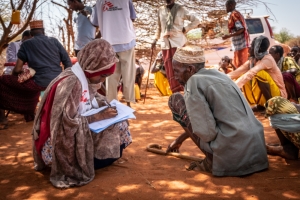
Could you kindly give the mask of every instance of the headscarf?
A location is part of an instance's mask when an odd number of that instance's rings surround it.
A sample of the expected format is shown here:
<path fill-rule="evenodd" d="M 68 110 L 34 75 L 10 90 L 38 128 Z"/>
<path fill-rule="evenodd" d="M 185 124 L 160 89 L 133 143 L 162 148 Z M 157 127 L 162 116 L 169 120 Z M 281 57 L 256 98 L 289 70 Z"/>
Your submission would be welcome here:
<path fill-rule="evenodd" d="M 111 68 L 115 63 L 119 61 L 116 57 L 116 55 L 112 47 L 106 40 L 100 39 L 96 39 L 86 45 L 78 54 L 77 58 L 80 65 L 83 71 L 85 71 L 89 73 L 94 73 L 106 70 Z"/>
<path fill-rule="evenodd" d="M 299 113 L 296 107 L 288 100 L 282 97 L 278 96 L 277 96 L 270 99 L 265 103 L 266 110 L 265 115 L 265 117 L 271 116 L 275 114 L 297 114 Z"/>
<path fill-rule="evenodd" d="M 260 36 L 254 39 L 256 40 L 252 42 L 254 42 L 254 55 L 256 59 L 261 60 L 264 56 L 268 54 L 268 53 L 267 49 L 265 52 L 259 52 L 261 45 L 261 44 L 264 39 L 268 39 L 268 38 L 262 35 Z"/>

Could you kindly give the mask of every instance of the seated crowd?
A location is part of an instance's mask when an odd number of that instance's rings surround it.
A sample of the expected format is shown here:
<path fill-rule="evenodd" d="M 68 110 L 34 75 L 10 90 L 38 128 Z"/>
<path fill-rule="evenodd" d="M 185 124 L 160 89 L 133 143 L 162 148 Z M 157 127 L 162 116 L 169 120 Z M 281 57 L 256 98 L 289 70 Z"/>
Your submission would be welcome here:
<path fill-rule="evenodd" d="M 299 77 L 300 69 L 297 58 L 298 53 L 292 52 L 293 57 L 283 57 L 283 49 L 279 46 L 270 47 L 268 37 L 260 36 L 253 40 L 249 49 L 249 60 L 237 68 L 229 57 L 223 57 L 218 70 L 206 69 L 204 51 L 196 45 L 187 45 L 176 50 L 172 59 L 174 81 L 178 82 L 178 88 L 184 88 L 184 92 L 172 93 L 165 70 L 162 53 L 159 53 L 150 71 L 155 74 L 155 84 L 161 94 L 169 96 L 168 104 L 174 120 L 180 124 L 184 132 L 168 146 L 167 152 L 179 152 L 180 147 L 187 138 L 191 138 L 197 148 L 204 153 L 205 159 L 191 163 L 186 169 L 211 173 L 216 176 L 243 176 L 267 169 L 269 165 L 267 153 L 289 159 L 297 159 L 300 147 L 299 104 L 300 92 Z M 104 39 L 94 39 L 78 51 L 77 62 L 73 66 L 67 52 L 57 39 L 45 36 L 42 21 L 32 21 L 30 25 L 31 39 L 22 39 L 22 44 L 19 48 L 13 75 L 0 75 L 0 128 L 7 128 L 7 120 L 4 110 L 10 110 L 24 115 L 26 121 L 33 121 L 33 157 L 36 170 L 42 170 L 47 167 L 51 167 L 50 181 L 55 187 L 62 188 L 87 184 L 95 178 L 95 170 L 110 165 L 122 156 L 123 151 L 132 141 L 127 120 L 116 123 L 97 134 L 90 130 L 89 124 L 94 122 L 112 118 L 118 115 L 116 108 L 110 106 L 106 98 L 98 92 L 106 78 L 114 74 L 118 60 L 112 45 Z M 281 144 L 265 144 L 263 124 L 254 116 L 256 111 L 263 112 L 268 116 Z M 36 71 L 32 77 L 24 82 L 18 81 L 18 75 L 22 74 L 25 63 Z M 107 105 L 106 109 L 90 116 L 82 116 L 84 112 Z M 139 65 L 135 82 L 139 88 L 144 72 Z M 35 113 L 41 91 L 45 92 Z"/>

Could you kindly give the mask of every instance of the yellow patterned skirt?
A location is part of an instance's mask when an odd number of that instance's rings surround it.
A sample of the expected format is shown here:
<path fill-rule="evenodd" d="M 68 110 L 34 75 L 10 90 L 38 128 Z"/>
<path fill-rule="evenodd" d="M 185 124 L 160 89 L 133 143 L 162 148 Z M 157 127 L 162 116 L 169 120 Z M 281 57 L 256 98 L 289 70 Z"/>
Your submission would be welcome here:
<path fill-rule="evenodd" d="M 252 105 L 254 104 L 264 106 L 264 105 L 266 102 L 266 100 L 260 89 L 258 85 L 258 81 L 269 84 L 271 92 L 272 97 L 276 96 L 280 96 L 280 91 L 278 87 L 272 78 L 266 71 L 262 70 L 261 71 L 257 73 L 253 79 L 245 84 L 243 87 L 244 94 L 249 104 Z"/>

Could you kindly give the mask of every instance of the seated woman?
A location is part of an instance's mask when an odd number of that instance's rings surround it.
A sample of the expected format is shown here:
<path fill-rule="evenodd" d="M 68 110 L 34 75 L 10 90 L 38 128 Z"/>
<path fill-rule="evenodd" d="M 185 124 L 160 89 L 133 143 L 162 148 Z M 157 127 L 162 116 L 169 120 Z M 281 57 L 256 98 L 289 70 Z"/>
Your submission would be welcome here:
<path fill-rule="evenodd" d="M 154 83 L 156 87 L 162 96 L 170 96 L 172 93 L 168 80 L 166 76 L 166 72 L 164 66 L 162 52 L 159 52 L 157 56 L 155 61 L 151 67 L 151 73 L 153 73 L 155 77 L 154 79 Z"/>
<path fill-rule="evenodd" d="M 281 96 L 287 99 L 287 94 L 281 72 L 277 66 L 272 56 L 267 51 L 269 47 L 270 43 L 268 38 L 264 36 L 259 36 L 253 40 L 249 51 L 251 58 L 236 70 L 227 75 L 232 79 L 238 79 L 235 81 L 238 87 L 243 88 L 244 94 L 247 100 L 250 105 L 256 105 L 252 107 L 252 111 L 263 111 L 266 101 L 275 96 Z"/>
<path fill-rule="evenodd" d="M 267 149 L 267 153 L 273 155 L 278 155 L 284 158 L 289 159 L 298 159 L 298 155 L 300 147 L 300 116 L 299 112 L 300 110 L 300 106 L 296 104 L 290 103 L 287 99 L 280 97 L 273 97 L 265 104 L 266 108 L 266 117 L 269 117 L 272 127 L 275 128 L 275 131 L 280 141 L 281 145 L 275 144 L 266 144 Z"/>
<path fill-rule="evenodd" d="M 300 68 L 292 57 L 287 56 L 285 57 L 283 56 L 284 52 L 283 48 L 279 45 L 275 45 L 269 49 L 269 54 L 273 57 L 276 62 L 279 69 L 281 70 L 283 77 L 284 82 L 288 97 L 289 100 L 298 103 L 298 98 L 300 98 L 300 84 L 299 86 L 300 78 Z"/>
<path fill-rule="evenodd" d="M 108 105 L 105 97 L 101 96 L 97 91 L 106 77 L 114 73 L 115 68 L 115 64 L 118 60 L 111 45 L 106 40 L 97 39 L 86 45 L 78 54 L 78 62 L 68 69 L 63 72 L 55 79 L 51 83 L 47 88 L 43 97 L 35 118 L 33 129 L 33 154 L 36 170 L 42 170 L 47 166 L 51 166 L 51 170 L 50 181 L 55 187 L 64 188 L 83 185 L 92 181 L 95 175 L 95 169 L 101 168 L 109 165 L 122 156 L 122 152 L 132 141 L 127 121 L 123 121 L 115 124 L 97 134 L 93 132 L 89 129 L 89 124 L 98 121 L 114 117 L 118 114 L 114 108 L 108 108 L 96 114 L 86 117 L 80 115 L 93 108 L 96 108 Z"/>
<path fill-rule="evenodd" d="M 295 46 L 291 48 L 290 56 L 291 54 L 291 56 L 300 67 L 300 47 L 296 46 Z"/>
<path fill-rule="evenodd" d="M 232 62 L 232 58 L 231 60 L 228 56 L 224 56 L 224 58 L 223 56 L 219 64 L 219 69 L 218 69 L 219 71 L 224 73 L 227 74 L 235 70 L 236 70 L 236 68 Z"/>

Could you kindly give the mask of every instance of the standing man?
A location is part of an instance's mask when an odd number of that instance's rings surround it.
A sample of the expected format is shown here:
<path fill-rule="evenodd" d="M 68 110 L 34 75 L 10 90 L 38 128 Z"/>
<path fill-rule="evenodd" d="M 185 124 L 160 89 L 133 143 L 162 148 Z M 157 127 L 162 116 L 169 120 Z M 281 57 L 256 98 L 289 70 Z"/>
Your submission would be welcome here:
<path fill-rule="evenodd" d="M 169 106 L 173 114 L 173 119 L 181 124 L 185 132 L 169 145 L 167 152 L 173 151 L 178 152 L 181 145 L 189 136 L 197 146 L 206 156 L 205 160 L 192 162 L 186 170 L 193 170 L 210 172 L 216 176 L 240 176 L 253 173 L 268 168 L 268 161 L 264 138 L 264 130 L 262 124 L 257 120 L 242 93 L 235 83 L 226 75 L 215 70 L 209 69 L 204 69 L 205 59 L 202 48 L 195 46 L 187 46 L 177 50 L 173 58 L 174 75 L 178 82 L 185 87 L 184 96 L 180 93 L 176 93 L 171 96 L 169 100 Z"/>
<path fill-rule="evenodd" d="M 82 0 L 68 0 L 68 5 L 70 9 L 77 11 L 77 18 L 73 19 L 76 24 L 76 30 L 77 30 L 74 49 L 76 57 L 78 53 L 86 44 L 95 39 L 96 28 L 92 25 L 89 19 L 89 17 L 92 13 L 92 8 L 84 5 L 81 1 Z"/>
<path fill-rule="evenodd" d="M 234 53 L 234 62 L 233 64 L 238 68 L 248 60 L 248 48 L 250 44 L 250 40 L 249 35 L 244 17 L 243 16 L 239 11 L 235 10 L 236 4 L 235 0 L 227 0 L 226 3 L 226 9 L 227 13 L 231 12 L 228 22 L 228 26 L 229 34 L 222 37 L 223 41 L 229 38 L 232 38 L 232 46 Z"/>
<path fill-rule="evenodd" d="M 155 36 L 155 39 L 152 44 L 152 48 L 155 48 L 157 40 L 160 39 L 162 52 L 164 61 L 164 65 L 166 70 L 166 73 L 172 92 L 178 92 L 183 90 L 182 86 L 175 80 L 174 75 L 172 64 L 172 59 L 175 52 L 178 47 L 184 46 L 187 40 L 184 34 L 190 30 L 197 27 L 200 22 L 195 16 L 189 13 L 187 9 L 186 9 L 181 5 L 174 2 L 176 0 L 165 0 L 166 3 L 167 4 L 159 8 L 158 13 L 157 28 Z M 188 26 L 184 26 L 184 20 L 187 20 L 191 22 Z"/>
<path fill-rule="evenodd" d="M 17 54 L 18 58 L 12 75 L 4 75 L 0 76 L 0 124 L 7 126 L 7 120 L 4 113 L 4 110 L 8 110 L 23 114 L 26 121 L 30 121 L 34 120 L 34 115 L 37 104 L 39 100 L 40 92 L 44 90 L 52 80 L 58 76 L 63 71 L 59 63 L 63 63 L 64 68 L 71 67 L 72 65 L 68 54 L 59 41 L 55 38 L 45 36 L 42 20 L 37 20 L 29 23 L 30 29 L 30 33 L 33 37 L 27 41 L 23 42 Z M 22 73 L 22 68 L 25 62 L 29 67 L 35 70 L 35 73 L 33 77 L 22 83 L 18 82 L 18 74 Z"/>
<path fill-rule="evenodd" d="M 30 32 L 31 31 L 27 30 L 22 33 L 22 39 L 19 41 L 9 43 L 9 44 L 6 51 L 6 62 L 9 63 L 14 63 L 16 62 L 18 58 L 17 56 L 18 50 L 19 50 L 22 43 L 22 42 L 26 41 L 26 40 L 31 38 Z"/>
<path fill-rule="evenodd" d="M 136 73 L 134 48 L 136 44 L 135 37 L 136 39 L 135 31 L 133 26 L 133 22 L 136 18 L 136 14 L 132 4 L 132 0 L 97 0 L 94 10 L 91 16 L 91 21 L 93 25 L 98 26 L 101 32 L 102 38 L 108 41 L 112 46 L 117 55 L 119 62 L 115 64 L 117 65 L 114 74 L 107 78 L 106 92 L 106 96 L 109 102 L 110 101 L 117 98 L 117 89 L 120 78 L 122 75 L 123 85 L 123 94 L 128 106 L 130 106 L 130 102 L 135 102 L 134 88 L 135 80 L 135 75 Z"/>

